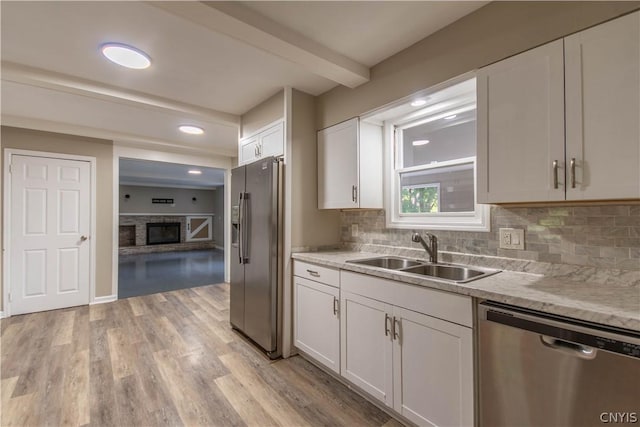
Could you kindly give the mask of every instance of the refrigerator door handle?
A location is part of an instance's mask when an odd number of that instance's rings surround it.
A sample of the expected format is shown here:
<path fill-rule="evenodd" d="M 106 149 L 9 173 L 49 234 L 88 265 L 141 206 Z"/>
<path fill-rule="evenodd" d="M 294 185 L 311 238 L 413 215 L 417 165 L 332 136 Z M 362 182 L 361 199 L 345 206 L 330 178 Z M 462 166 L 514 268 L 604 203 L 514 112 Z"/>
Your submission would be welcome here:
<path fill-rule="evenodd" d="M 249 209 L 250 209 L 248 202 L 249 200 L 249 193 L 243 193 L 243 201 L 244 207 L 242 217 L 242 224 L 241 226 L 244 230 L 242 234 L 243 240 L 244 238 L 242 249 L 242 263 L 246 265 L 249 261 L 249 234 L 248 225 L 250 213 Z"/>
<path fill-rule="evenodd" d="M 244 233 L 243 212 L 243 194 L 244 193 L 240 192 L 238 202 L 239 211 L 238 226 L 239 224 L 238 230 L 238 234 L 239 256 L 239 264 L 243 264 L 243 237 Z"/>

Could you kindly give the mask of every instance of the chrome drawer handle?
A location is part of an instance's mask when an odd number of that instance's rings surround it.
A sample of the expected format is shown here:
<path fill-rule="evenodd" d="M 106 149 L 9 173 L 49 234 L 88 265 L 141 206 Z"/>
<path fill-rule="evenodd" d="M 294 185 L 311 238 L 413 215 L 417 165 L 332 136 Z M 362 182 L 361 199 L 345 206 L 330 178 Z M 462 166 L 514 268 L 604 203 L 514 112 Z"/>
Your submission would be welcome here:
<path fill-rule="evenodd" d="M 320 274 L 316 271 L 308 269 L 306 270 L 311 276 L 316 277 L 320 277 Z"/>

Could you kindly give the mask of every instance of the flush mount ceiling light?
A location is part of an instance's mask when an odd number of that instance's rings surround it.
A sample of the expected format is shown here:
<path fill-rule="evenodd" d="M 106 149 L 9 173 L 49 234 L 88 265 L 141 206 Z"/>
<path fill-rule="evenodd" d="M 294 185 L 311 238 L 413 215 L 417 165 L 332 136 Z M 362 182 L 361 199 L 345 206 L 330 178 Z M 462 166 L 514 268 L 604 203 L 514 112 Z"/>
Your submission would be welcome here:
<path fill-rule="evenodd" d="M 102 54 L 111 61 L 121 66 L 133 69 L 144 69 L 149 67 L 151 63 L 150 57 L 142 51 L 131 46 L 119 43 L 106 43 L 101 46 Z"/>
<path fill-rule="evenodd" d="M 202 173 L 202 171 L 198 170 L 189 170 L 188 173 L 194 175 L 201 175 Z"/>
<path fill-rule="evenodd" d="M 456 118 L 457 116 L 457 114 L 455 114 L 448 116 L 444 117 L 445 120 L 452 120 Z"/>
<path fill-rule="evenodd" d="M 424 139 L 426 140 L 414 140 L 412 143 L 413 146 L 422 146 L 427 144 L 431 141 Z"/>
<path fill-rule="evenodd" d="M 204 129 L 197 126 L 191 125 L 182 125 L 177 128 L 182 132 L 187 134 L 196 135 L 200 135 L 204 133 Z"/>
<path fill-rule="evenodd" d="M 426 99 L 417 99 L 413 101 L 412 101 L 410 105 L 413 107 L 419 107 L 424 105 L 428 102 L 427 101 Z"/>

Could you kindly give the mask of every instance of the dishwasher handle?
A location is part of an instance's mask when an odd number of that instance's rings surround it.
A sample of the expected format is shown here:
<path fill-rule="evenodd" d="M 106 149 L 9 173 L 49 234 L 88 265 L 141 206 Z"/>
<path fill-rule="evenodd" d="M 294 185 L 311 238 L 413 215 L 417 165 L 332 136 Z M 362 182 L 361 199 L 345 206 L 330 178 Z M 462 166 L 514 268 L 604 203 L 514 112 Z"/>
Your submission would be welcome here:
<path fill-rule="evenodd" d="M 568 355 L 577 357 L 586 360 L 594 360 L 597 354 L 597 349 L 592 347 L 548 336 L 540 335 L 540 340 L 543 345 L 554 350 L 561 352 Z"/>
<path fill-rule="evenodd" d="M 635 331 L 606 326 L 550 314 L 490 301 L 486 301 L 478 304 L 478 319 L 481 324 L 487 322 L 528 331 L 545 338 L 543 344 L 558 350 L 587 358 L 591 356 L 595 357 L 595 351 L 591 355 L 590 350 L 600 350 L 619 354 L 625 356 L 640 359 L 640 333 Z"/>

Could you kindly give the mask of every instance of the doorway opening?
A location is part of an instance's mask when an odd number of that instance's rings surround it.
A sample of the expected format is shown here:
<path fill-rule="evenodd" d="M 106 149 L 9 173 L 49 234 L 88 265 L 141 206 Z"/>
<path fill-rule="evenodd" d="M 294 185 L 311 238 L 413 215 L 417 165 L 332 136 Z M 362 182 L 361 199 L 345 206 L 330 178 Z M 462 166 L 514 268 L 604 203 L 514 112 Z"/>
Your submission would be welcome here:
<path fill-rule="evenodd" d="M 213 168 L 135 159 L 119 158 L 119 224 L 118 299 L 220 283 L 224 281 L 224 170 Z"/>

